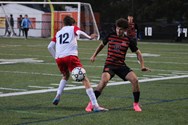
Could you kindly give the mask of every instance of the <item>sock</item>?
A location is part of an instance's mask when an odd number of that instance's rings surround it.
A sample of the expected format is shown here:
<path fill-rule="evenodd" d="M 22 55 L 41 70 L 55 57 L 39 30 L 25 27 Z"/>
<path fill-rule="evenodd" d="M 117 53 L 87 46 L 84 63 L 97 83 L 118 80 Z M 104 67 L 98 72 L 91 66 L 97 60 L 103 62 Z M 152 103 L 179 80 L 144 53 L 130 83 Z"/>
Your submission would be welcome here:
<path fill-rule="evenodd" d="M 96 90 L 94 92 L 97 99 L 101 94 L 101 92 Z"/>
<path fill-rule="evenodd" d="M 93 91 L 93 88 L 90 88 L 86 89 L 86 92 L 89 97 L 92 104 L 93 105 L 94 105 L 98 107 L 99 106 L 97 100 Z"/>
<path fill-rule="evenodd" d="M 59 86 L 57 92 L 57 96 L 60 95 L 61 96 L 65 86 L 67 82 L 66 80 L 62 79 L 59 84 Z"/>
<path fill-rule="evenodd" d="M 139 101 L 140 96 L 140 92 L 133 92 L 134 100 L 135 103 L 138 103 Z"/>

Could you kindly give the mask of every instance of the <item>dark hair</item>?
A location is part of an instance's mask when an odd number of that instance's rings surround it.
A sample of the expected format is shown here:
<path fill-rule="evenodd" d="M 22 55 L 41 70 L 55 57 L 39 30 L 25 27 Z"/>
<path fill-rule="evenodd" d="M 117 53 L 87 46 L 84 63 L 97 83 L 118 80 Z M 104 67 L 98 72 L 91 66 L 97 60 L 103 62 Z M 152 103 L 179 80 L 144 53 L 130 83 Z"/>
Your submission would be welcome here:
<path fill-rule="evenodd" d="M 71 26 L 76 23 L 75 22 L 75 21 L 72 17 L 68 16 L 65 16 L 64 20 L 63 21 L 64 25 L 67 26 Z"/>
<path fill-rule="evenodd" d="M 132 16 L 133 18 L 133 12 L 129 12 L 128 15 L 128 16 Z"/>
<path fill-rule="evenodd" d="M 121 18 L 117 20 L 116 21 L 116 27 L 120 27 L 124 29 L 127 29 L 128 27 L 128 21 L 126 19 L 122 18 Z"/>

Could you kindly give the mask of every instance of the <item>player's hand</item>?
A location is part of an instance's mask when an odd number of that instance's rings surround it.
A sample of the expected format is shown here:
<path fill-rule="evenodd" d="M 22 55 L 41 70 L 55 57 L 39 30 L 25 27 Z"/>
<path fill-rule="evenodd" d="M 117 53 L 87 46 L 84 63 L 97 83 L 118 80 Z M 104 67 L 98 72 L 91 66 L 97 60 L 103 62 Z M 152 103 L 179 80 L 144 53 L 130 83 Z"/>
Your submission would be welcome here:
<path fill-rule="evenodd" d="M 97 34 L 92 34 L 90 35 L 91 39 L 96 39 L 97 38 Z"/>
<path fill-rule="evenodd" d="M 96 59 L 93 55 L 90 59 L 91 62 L 93 63 Z"/>
<path fill-rule="evenodd" d="M 142 67 L 144 68 L 141 68 L 141 71 L 145 72 L 146 71 L 152 71 L 148 68 L 146 67 Z"/>

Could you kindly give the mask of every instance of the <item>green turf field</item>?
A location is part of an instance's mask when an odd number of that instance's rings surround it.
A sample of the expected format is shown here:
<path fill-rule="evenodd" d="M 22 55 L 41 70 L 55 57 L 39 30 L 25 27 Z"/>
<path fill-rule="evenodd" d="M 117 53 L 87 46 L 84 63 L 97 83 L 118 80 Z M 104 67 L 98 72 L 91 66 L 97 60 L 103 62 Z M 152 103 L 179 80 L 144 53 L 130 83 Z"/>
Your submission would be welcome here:
<path fill-rule="evenodd" d="M 3 125 L 187 125 L 188 123 L 188 44 L 184 43 L 147 42 L 139 41 L 138 45 L 143 54 L 145 61 L 145 65 L 151 68 L 152 72 L 141 72 L 135 56 L 129 51 L 126 59 L 127 65 L 131 67 L 136 73 L 139 78 L 141 89 L 141 97 L 140 101 L 143 111 L 139 113 L 132 111 L 132 105 L 133 99 L 132 97 L 131 86 L 128 82 L 124 82 L 117 77 L 113 78 L 102 94 L 98 101 L 104 107 L 109 108 L 109 112 L 87 113 L 84 110 L 89 100 L 81 83 L 75 83 L 71 78 L 67 87 L 66 87 L 60 103 L 58 106 L 52 105 L 52 101 L 56 93 L 56 89 L 61 78 L 60 74 L 53 59 L 47 50 L 47 46 L 50 40 L 51 39 L 30 39 L 26 40 L 17 38 L 0 38 L 0 124 Z M 92 54 L 99 43 L 99 41 L 79 41 L 79 56 L 86 70 L 93 87 L 95 87 L 100 79 L 101 74 L 106 55 L 106 48 L 99 54 L 95 63 L 90 63 L 89 59 Z"/>

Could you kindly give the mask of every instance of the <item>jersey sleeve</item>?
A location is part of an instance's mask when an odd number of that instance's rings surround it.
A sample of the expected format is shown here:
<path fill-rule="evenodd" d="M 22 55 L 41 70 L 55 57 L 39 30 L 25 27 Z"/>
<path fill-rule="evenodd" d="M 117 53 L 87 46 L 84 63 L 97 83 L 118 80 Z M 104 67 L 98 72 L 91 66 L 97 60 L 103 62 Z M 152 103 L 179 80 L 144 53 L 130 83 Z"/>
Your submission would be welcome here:
<path fill-rule="evenodd" d="M 129 38 L 130 42 L 130 44 L 129 48 L 130 48 L 132 52 L 135 52 L 139 49 L 138 48 L 136 44 L 136 39 L 133 39 Z"/>
<path fill-rule="evenodd" d="M 79 34 L 75 33 L 79 30 L 80 30 L 80 28 L 76 26 L 74 26 L 74 32 L 77 36 Z"/>
<path fill-rule="evenodd" d="M 103 45 L 106 45 L 108 42 L 108 36 L 106 37 L 102 40 Z"/>
<path fill-rule="evenodd" d="M 51 40 L 52 42 L 56 42 L 56 33 L 53 38 Z"/>
<path fill-rule="evenodd" d="M 109 33 L 102 41 L 103 45 L 105 45 L 110 41 L 108 40 L 110 36 L 116 34 L 113 32 L 111 33 Z"/>

